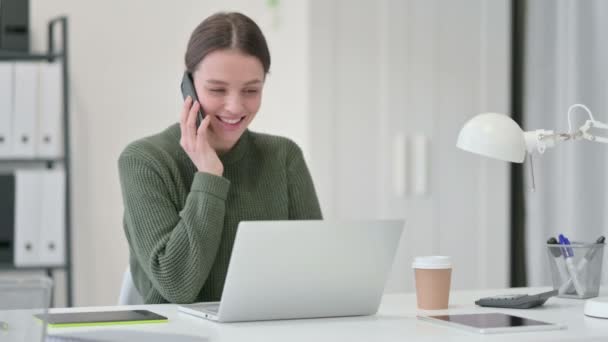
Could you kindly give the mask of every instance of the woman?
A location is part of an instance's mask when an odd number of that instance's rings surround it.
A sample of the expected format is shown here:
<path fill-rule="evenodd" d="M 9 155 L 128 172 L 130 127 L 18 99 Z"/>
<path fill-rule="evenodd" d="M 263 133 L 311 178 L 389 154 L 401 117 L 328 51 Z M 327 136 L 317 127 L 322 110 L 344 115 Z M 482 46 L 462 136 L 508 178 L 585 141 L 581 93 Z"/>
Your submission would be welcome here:
<path fill-rule="evenodd" d="M 270 66 L 270 56 L 265 39 L 259 28 L 251 19 L 240 13 L 218 13 L 204 20 L 191 35 L 185 56 L 186 70 L 191 73 L 200 103 L 187 98 L 181 111 L 180 122 L 155 135 L 135 141 L 125 148 L 118 161 L 124 205 L 124 227 L 130 250 L 130 266 L 134 282 L 145 303 L 187 303 L 205 301 L 216 301 L 220 299 L 238 223 L 247 220 L 321 219 L 321 212 L 312 181 L 300 148 L 286 138 L 251 132 L 247 129 L 260 107 L 264 82 Z M 199 106 L 206 116 L 197 129 L 196 119 Z"/>

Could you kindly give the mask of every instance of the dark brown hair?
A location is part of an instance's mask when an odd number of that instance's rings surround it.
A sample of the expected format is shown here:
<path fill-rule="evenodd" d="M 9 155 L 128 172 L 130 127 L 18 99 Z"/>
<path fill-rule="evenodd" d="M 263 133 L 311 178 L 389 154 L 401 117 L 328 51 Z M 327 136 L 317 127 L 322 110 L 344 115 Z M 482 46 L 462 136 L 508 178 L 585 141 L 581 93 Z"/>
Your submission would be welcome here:
<path fill-rule="evenodd" d="M 194 72 L 201 61 L 210 53 L 216 50 L 227 49 L 236 49 L 244 53 L 258 58 L 263 66 L 265 74 L 269 73 L 270 65 L 270 55 L 266 41 L 264 36 L 257 24 L 250 18 L 240 13 L 234 12 L 220 12 L 207 17 L 203 22 L 198 25 L 192 33 L 187 46 L 187 50 L 185 56 L 185 64 L 187 72 Z"/>

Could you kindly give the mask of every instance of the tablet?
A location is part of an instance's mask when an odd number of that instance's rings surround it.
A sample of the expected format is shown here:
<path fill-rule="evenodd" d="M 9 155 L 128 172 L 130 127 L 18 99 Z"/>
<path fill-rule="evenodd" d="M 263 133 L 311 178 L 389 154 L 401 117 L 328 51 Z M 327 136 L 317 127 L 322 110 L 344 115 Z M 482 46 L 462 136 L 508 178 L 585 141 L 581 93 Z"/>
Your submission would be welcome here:
<path fill-rule="evenodd" d="M 49 327 L 66 327 L 89 326 L 115 325 L 126 324 L 160 323 L 167 322 L 167 318 L 147 310 L 124 310 L 120 311 L 79 312 L 67 313 L 47 313 L 46 318 Z M 46 315 L 34 315 L 43 321 Z"/>
<path fill-rule="evenodd" d="M 500 333 L 521 332 L 526 331 L 549 330 L 555 330 L 564 329 L 565 326 L 501 313 L 482 313 L 478 314 L 457 314 L 445 315 L 423 316 L 418 316 L 419 319 L 464 329 L 483 334 Z"/>

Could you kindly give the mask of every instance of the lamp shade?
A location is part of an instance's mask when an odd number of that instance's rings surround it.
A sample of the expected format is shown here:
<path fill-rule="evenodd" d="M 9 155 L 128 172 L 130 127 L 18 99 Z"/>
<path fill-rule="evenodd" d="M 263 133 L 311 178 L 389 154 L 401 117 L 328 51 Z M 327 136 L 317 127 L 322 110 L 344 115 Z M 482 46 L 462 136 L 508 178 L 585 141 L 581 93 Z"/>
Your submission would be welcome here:
<path fill-rule="evenodd" d="M 519 125 L 507 115 L 495 113 L 484 113 L 478 115 L 467 121 L 460 131 L 457 142 L 457 147 L 466 151 L 501 160 L 520 163 L 524 162 L 526 151 L 526 145 L 523 132 Z"/>

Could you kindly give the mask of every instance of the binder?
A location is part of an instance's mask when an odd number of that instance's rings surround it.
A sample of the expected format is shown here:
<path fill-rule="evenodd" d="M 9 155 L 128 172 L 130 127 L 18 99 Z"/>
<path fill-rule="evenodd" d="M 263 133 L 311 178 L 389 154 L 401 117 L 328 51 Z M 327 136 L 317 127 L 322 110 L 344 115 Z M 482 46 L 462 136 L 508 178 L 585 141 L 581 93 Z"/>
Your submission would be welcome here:
<path fill-rule="evenodd" d="M 53 62 L 40 64 L 40 80 L 39 97 L 40 101 L 39 124 L 36 144 L 39 157 L 46 158 L 60 158 L 63 154 L 63 131 L 62 126 L 63 122 L 62 117 L 63 107 L 62 70 L 60 62 Z"/>
<path fill-rule="evenodd" d="M 41 204 L 40 197 L 38 193 L 42 186 L 41 170 L 33 170 L 17 170 L 15 173 L 15 221 L 14 234 L 15 238 L 14 249 L 14 263 L 16 267 L 38 266 L 40 251 L 39 244 L 39 229 L 41 221 Z"/>
<path fill-rule="evenodd" d="M 36 153 L 35 143 L 38 111 L 39 69 L 39 63 L 35 62 L 15 62 L 14 77 L 14 103 L 13 126 L 13 157 L 18 158 L 28 158 L 35 157 Z"/>
<path fill-rule="evenodd" d="M 14 263 L 16 267 L 49 266 L 61 266 L 65 264 L 65 189 L 66 175 L 63 167 L 57 167 L 53 169 L 23 169 L 15 171 L 15 184 Z"/>
<path fill-rule="evenodd" d="M 12 153 L 12 138 L 11 134 L 13 125 L 12 122 L 13 113 L 14 89 L 14 63 L 4 62 L 0 62 L 0 141 L 0 158 L 8 158 Z"/>
<path fill-rule="evenodd" d="M 52 170 L 46 170 L 41 172 L 42 186 L 40 190 L 41 210 L 40 214 L 39 239 L 39 261 L 41 266 L 60 266 L 65 264 L 65 188 L 66 176 L 63 167 L 58 167 Z"/>

